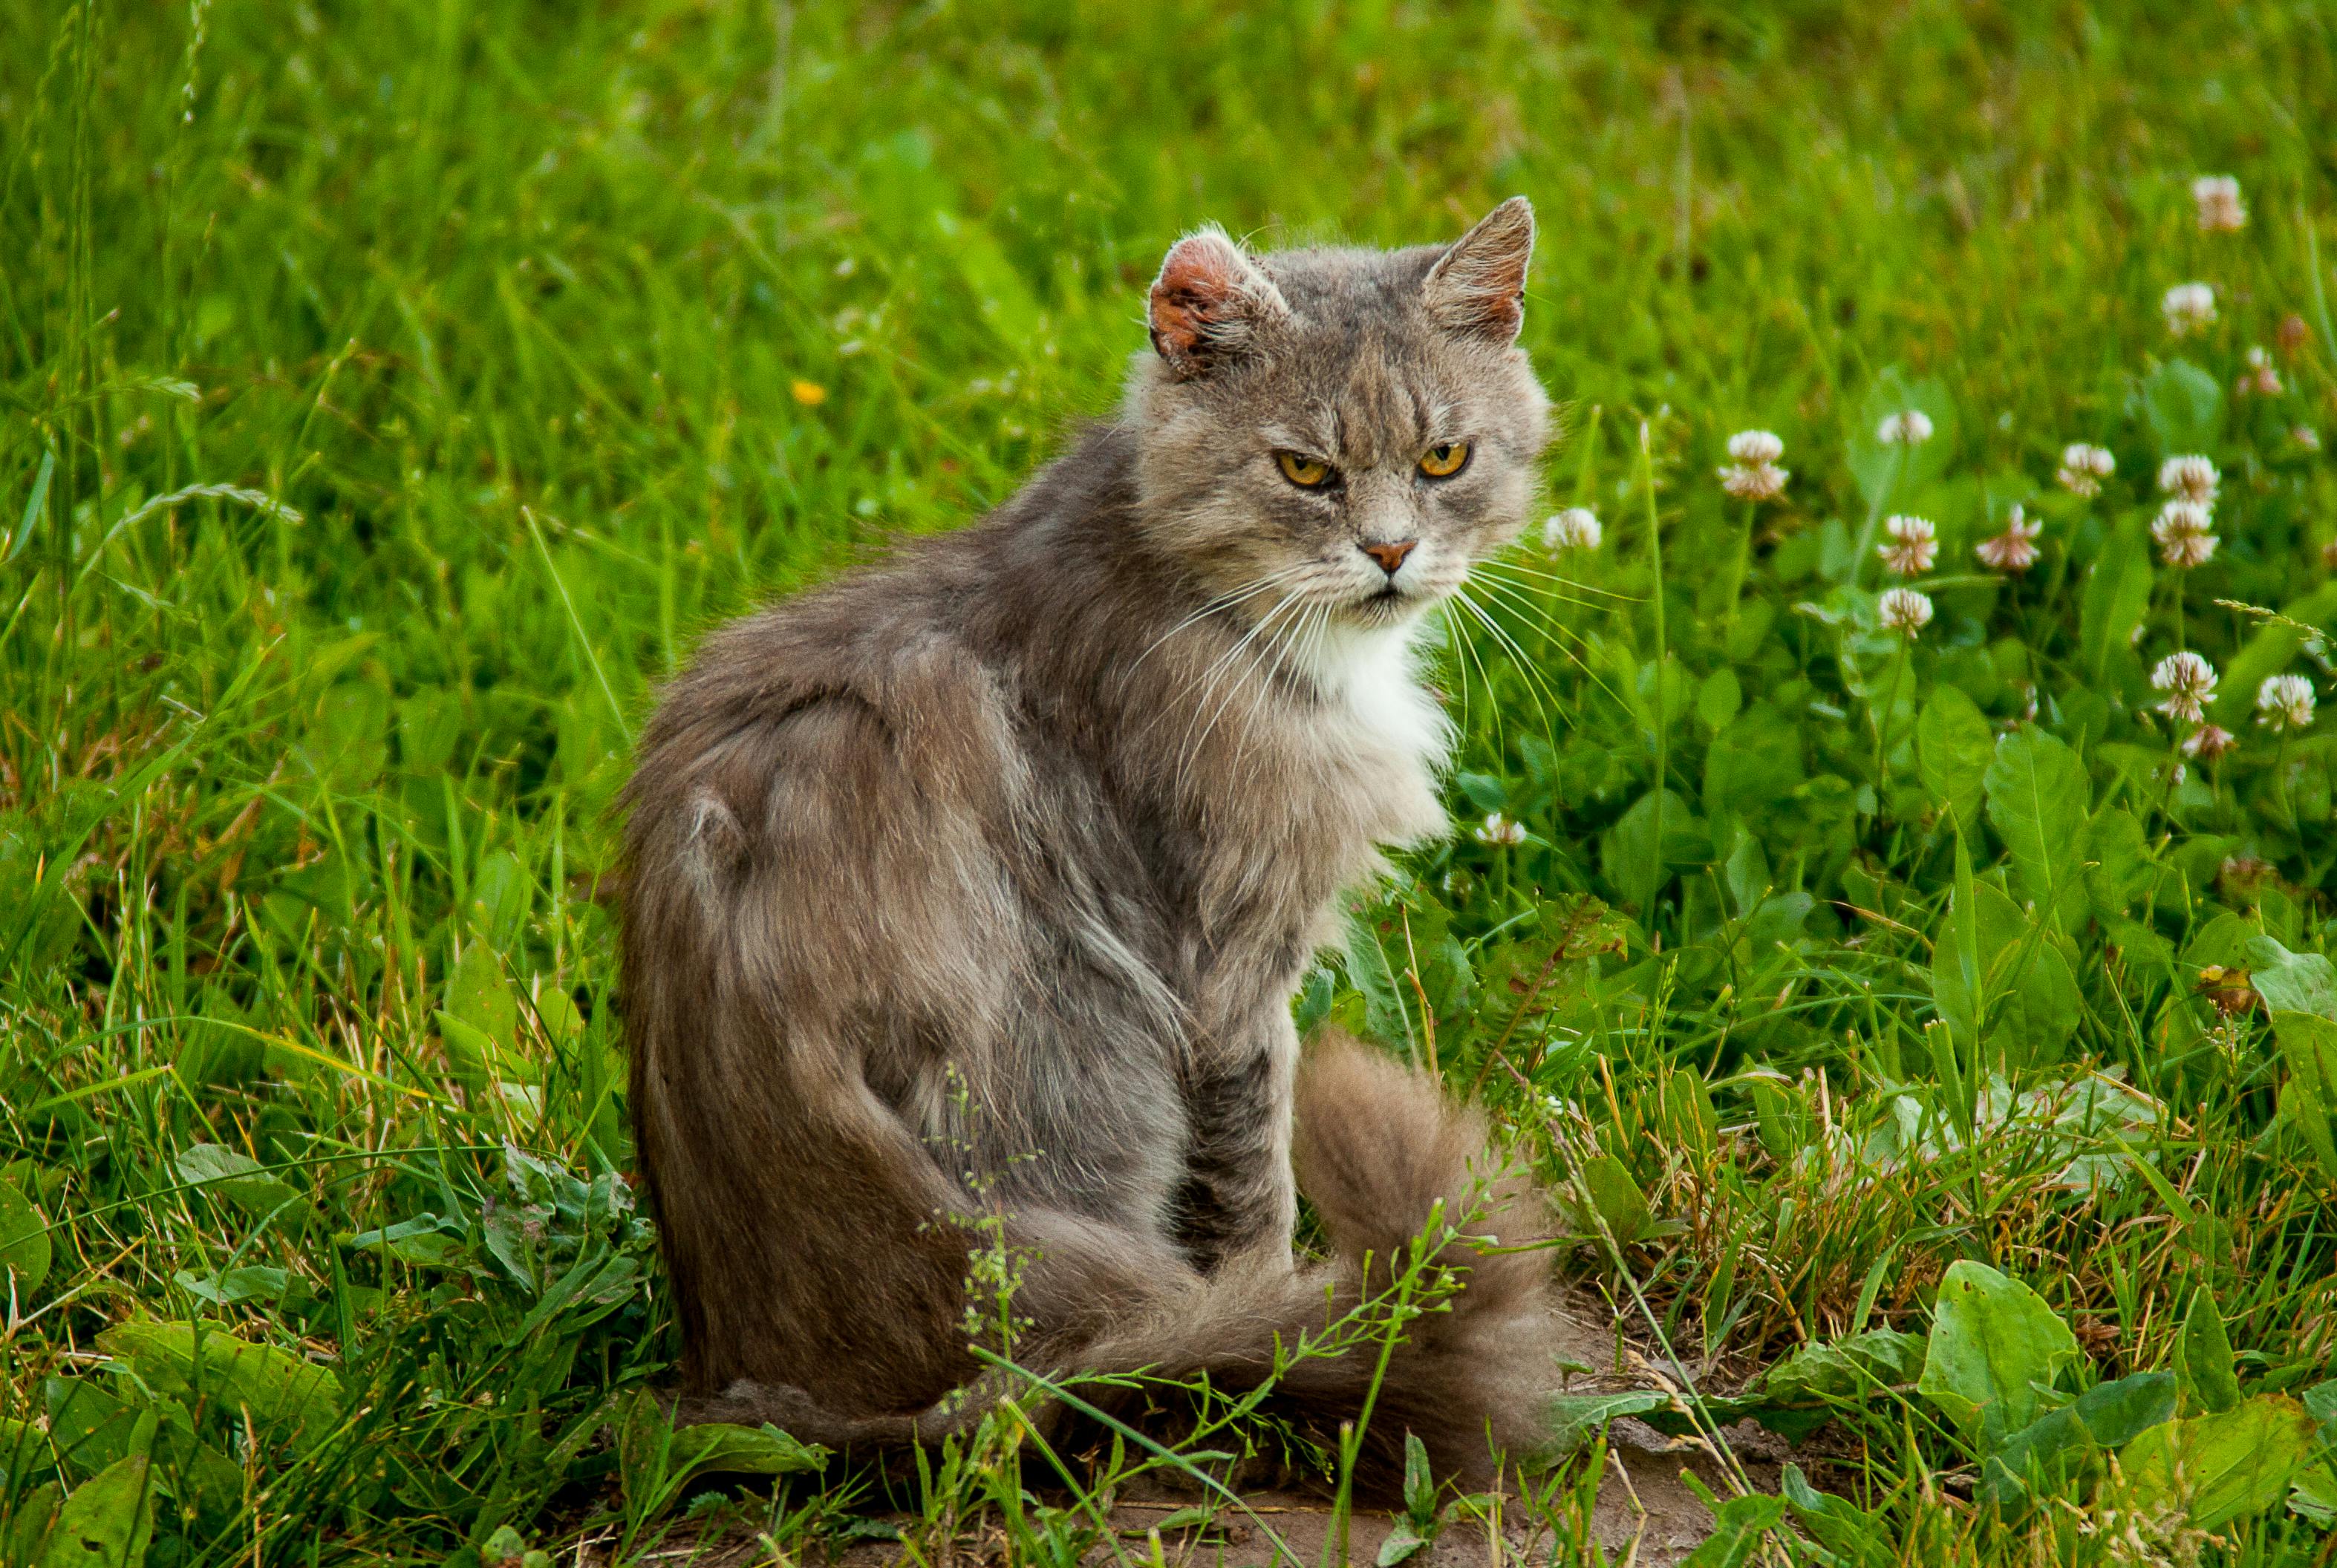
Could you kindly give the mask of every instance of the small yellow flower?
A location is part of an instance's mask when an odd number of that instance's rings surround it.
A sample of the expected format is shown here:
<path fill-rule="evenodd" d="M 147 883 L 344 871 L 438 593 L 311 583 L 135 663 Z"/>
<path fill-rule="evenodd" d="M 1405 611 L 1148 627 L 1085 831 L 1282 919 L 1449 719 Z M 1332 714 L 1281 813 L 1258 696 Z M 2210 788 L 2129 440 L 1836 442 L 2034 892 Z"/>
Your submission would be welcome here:
<path fill-rule="evenodd" d="M 806 406 L 816 406 L 826 402 L 829 394 L 822 385 L 804 379 L 794 379 L 790 385 L 790 393 L 796 402 Z"/>

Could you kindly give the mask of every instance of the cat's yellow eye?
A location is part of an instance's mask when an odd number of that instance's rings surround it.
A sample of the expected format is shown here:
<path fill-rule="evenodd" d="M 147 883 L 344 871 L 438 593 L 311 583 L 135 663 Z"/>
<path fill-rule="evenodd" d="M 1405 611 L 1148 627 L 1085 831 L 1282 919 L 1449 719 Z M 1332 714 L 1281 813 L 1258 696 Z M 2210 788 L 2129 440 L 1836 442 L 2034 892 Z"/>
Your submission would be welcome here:
<path fill-rule="evenodd" d="M 1449 477 L 1458 472 L 1468 462 L 1471 450 L 1467 443 L 1449 442 L 1440 443 L 1429 449 L 1419 460 L 1418 467 L 1423 473 L 1433 478 Z"/>
<path fill-rule="evenodd" d="M 1330 466 L 1322 461 L 1289 452 L 1277 452 L 1276 456 L 1282 473 L 1293 484 L 1305 488 L 1316 488 L 1326 482 L 1333 474 Z"/>

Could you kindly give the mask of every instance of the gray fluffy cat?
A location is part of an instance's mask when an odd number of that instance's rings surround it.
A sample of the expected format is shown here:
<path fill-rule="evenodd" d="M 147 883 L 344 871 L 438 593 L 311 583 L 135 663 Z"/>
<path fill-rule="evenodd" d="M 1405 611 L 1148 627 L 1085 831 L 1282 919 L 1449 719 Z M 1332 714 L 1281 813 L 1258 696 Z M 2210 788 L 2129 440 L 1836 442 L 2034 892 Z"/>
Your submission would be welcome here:
<path fill-rule="evenodd" d="M 1549 1307 L 1537 1253 L 1490 1251 L 1539 1235 L 1540 1201 L 1488 1150 L 1483 1125 L 1416 1075 L 1338 1039 L 1300 1049 L 1287 1005 L 1345 890 L 1379 872 L 1378 849 L 1436 835 L 1445 722 L 1410 667 L 1421 618 L 1517 532 L 1533 496 L 1548 403 L 1516 341 L 1534 222 L 1515 198 L 1449 247 L 1248 253 L 1212 229 L 1173 247 L 1149 295 L 1151 350 L 1132 367 L 1122 408 L 983 524 L 717 632 L 662 699 L 631 784 L 623 965 L 637 1134 L 684 1335 L 684 1410 L 698 1417 L 773 1420 L 809 1441 L 884 1447 L 957 1430 L 982 1409 L 963 1315 L 981 1215 L 1021 1257 L 1019 1361 L 1054 1372 L 1153 1370 L 1239 1388 L 1371 1293 L 1431 1218 L 1477 1216 L 1437 1257 L 1465 1279 L 1449 1308 L 1413 1321 L 1377 1394 L 1366 1458 L 1384 1476 L 1412 1429 L 1445 1472 L 1477 1477 L 1531 1445 L 1549 1374 Z M 1277 1382 L 1272 1409 L 1326 1442 L 1362 1407 L 1377 1353 L 1305 1358 Z M 1329 1261 L 1293 1261 L 1294 1164 L 1335 1245 Z"/>

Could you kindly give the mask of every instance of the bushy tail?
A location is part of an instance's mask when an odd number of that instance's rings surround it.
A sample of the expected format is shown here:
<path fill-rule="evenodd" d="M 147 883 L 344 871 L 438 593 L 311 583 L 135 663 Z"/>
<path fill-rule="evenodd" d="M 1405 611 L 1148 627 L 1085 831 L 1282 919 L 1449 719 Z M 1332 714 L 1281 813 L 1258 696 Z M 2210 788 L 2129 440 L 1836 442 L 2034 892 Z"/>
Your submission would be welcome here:
<path fill-rule="evenodd" d="M 1235 1260 L 1207 1278 L 1189 1273 L 1169 1281 L 1128 1318 L 1069 1351 L 1058 1347 L 1034 1363 L 1051 1380 L 1136 1371 L 1168 1381 L 1206 1377 L 1217 1390 L 1237 1396 L 1274 1380 L 1265 1410 L 1335 1451 L 1347 1424 L 1362 1432 L 1355 1483 L 1365 1494 L 1392 1492 L 1401 1481 L 1404 1434 L 1419 1437 L 1438 1473 L 1481 1485 L 1503 1461 L 1526 1457 L 1546 1435 L 1540 1417 L 1553 1384 L 1557 1320 L 1540 1251 L 1515 1251 L 1542 1238 L 1545 1216 L 1540 1193 L 1491 1147 L 1482 1118 L 1445 1100 L 1432 1081 L 1343 1037 L 1319 1041 L 1299 1077 L 1295 1160 L 1300 1186 L 1320 1213 L 1334 1247 L 1330 1261 L 1294 1267 L 1286 1257 Z M 971 1427 L 993 1400 L 983 1384 L 918 1415 L 864 1416 L 825 1410 L 797 1390 L 742 1384 L 712 1399 L 685 1402 L 683 1419 L 770 1420 L 803 1440 L 856 1448 L 930 1441 Z M 1079 1397 L 1127 1419 L 1135 1398 L 1090 1382 Z M 983 1382 L 1012 1392 L 1022 1381 L 1003 1373 Z"/>

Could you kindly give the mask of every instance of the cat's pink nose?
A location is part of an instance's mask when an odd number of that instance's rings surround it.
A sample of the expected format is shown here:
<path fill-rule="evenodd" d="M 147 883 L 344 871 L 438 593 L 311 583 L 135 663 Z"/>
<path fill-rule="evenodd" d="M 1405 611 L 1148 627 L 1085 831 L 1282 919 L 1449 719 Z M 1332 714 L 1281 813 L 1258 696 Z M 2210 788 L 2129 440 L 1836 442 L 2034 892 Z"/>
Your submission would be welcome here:
<path fill-rule="evenodd" d="M 1399 541 L 1364 544 L 1359 548 L 1392 576 L 1398 570 L 1403 561 L 1417 545 L 1417 540 L 1407 540 Z"/>

